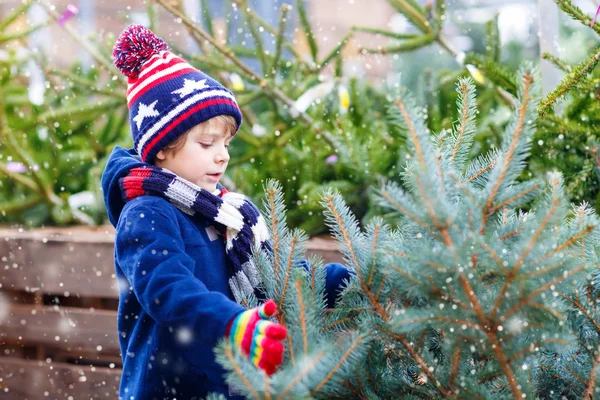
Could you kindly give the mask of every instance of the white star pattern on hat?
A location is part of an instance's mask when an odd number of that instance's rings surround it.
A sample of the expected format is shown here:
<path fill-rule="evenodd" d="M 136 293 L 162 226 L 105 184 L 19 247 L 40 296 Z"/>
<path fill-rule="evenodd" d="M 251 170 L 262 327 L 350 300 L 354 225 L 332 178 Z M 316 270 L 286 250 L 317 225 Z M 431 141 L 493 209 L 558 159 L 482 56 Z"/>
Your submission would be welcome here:
<path fill-rule="evenodd" d="M 134 122 L 136 122 L 137 128 L 139 130 L 144 119 L 148 117 L 158 116 L 160 114 L 154 108 L 159 100 L 155 100 L 154 102 L 149 105 L 146 105 L 140 102 L 140 104 L 137 115 L 133 119 Z"/>
<path fill-rule="evenodd" d="M 206 83 L 206 78 L 199 81 L 190 80 L 188 79 L 184 79 L 184 83 L 183 87 L 170 93 L 175 94 L 179 94 L 181 98 L 182 98 L 195 91 L 207 88 L 209 87 Z"/>

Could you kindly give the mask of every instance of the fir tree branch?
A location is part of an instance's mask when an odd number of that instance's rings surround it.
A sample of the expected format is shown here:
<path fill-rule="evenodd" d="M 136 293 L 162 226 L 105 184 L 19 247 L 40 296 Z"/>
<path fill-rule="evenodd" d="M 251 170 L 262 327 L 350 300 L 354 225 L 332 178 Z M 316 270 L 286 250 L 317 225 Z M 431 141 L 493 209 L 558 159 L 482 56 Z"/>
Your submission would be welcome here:
<path fill-rule="evenodd" d="M 267 189 L 266 192 L 270 209 L 272 235 L 273 249 L 275 277 L 278 275 L 279 265 L 279 256 L 280 240 L 279 236 L 278 225 L 279 221 L 277 217 L 275 196 L 277 192 L 275 189 Z"/>
<path fill-rule="evenodd" d="M 482 235 L 485 229 L 488 216 L 499 189 L 504 180 L 507 171 L 513 160 L 513 155 L 517 149 L 521 134 L 522 134 L 525 122 L 525 117 L 531 100 L 530 93 L 534 78 L 530 72 L 526 72 L 523 76 L 523 90 L 522 103 L 518 109 L 518 121 L 512 136 L 513 138 L 511 143 L 505 155 L 499 178 L 496 180 L 488 198 L 485 203 L 484 210 L 484 214 L 482 220 Z"/>
<path fill-rule="evenodd" d="M 234 356 L 232 351 L 231 344 L 227 343 L 226 342 L 224 351 L 237 376 L 243 383 L 246 388 L 255 400 L 260 400 L 260 397 L 242 371 L 241 367 L 238 364 Z"/>
<path fill-rule="evenodd" d="M 400 320 L 396 322 L 397 324 L 412 323 L 419 323 L 431 321 L 437 321 L 447 323 L 451 323 L 459 325 L 465 325 L 468 327 L 481 331 L 483 331 L 480 325 L 467 320 L 463 320 L 447 317 L 428 317 L 426 318 L 418 318 L 406 319 Z"/>
<path fill-rule="evenodd" d="M 490 313 L 490 318 L 493 320 L 500 307 L 501 303 L 504 301 L 506 292 L 510 286 L 517 277 L 519 271 L 525 260 L 535 245 L 560 204 L 560 200 L 556 194 L 557 186 L 559 182 L 556 179 L 553 183 L 553 193 L 551 206 L 531 237 L 524 249 L 519 256 L 513 267 L 509 272 L 503 285 L 498 295 Z"/>
<path fill-rule="evenodd" d="M 279 62 L 281 58 L 282 54 L 282 45 L 284 41 L 285 35 L 285 27 L 287 19 L 287 16 L 291 8 L 288 4 L 283 4 L 280 9 L 280 13 L 279 20 L 278 29 L 276 37 L 275 49 L 275 53 L 273 63 L 271 70 L 274 77 L 275 77 L 279 68 Z M 248 11 L 249 16 L 251 11 Z"/>
<path fill-rule="evenodd" d="M 538 189 L 539 189 L 540 185 L 535 185 L 529 188 L 528 188 L 521 192 L 516 194 L 508 199 L 507 199 L 501 203 L 493 207 L 489 214 L 490 216 L 492 215 L 501 209 L 507 206 L 513 202 L 525 196 Z"/>
<path fill-rule="evenodd" d="M 588 310 L 582 305 L 580 301 L 576 301 L 560 292 L 558 292 L 559 296 L 560 296 L 566 301 L 579 310 L 580 314 L 585 316 L 588 321 L 593 325 L 599 335 L 600 333 L 600 325 L 592 316 Z"/>
<path fill-rule="evenodd" d="M 419 35 L 411 34 L 399 33 L 383 29 L 371 27 L 357 26 L 351 26 L 351 30 L 355 32 L 361 32 L 384 36 L 396 39 L 413 39 Z"/>
<path fill-rule="evenodd" d="M 594 54 L 588 59 L 574 68 L 572 72 L 567 75 L 563 80 L 560 85 L 551 92 L 547 96 L 541 103 L 538 108 L 538 113 L 542 116 L 546 114 L 549 110 L 559 99 L 563 97 L 565 93 L 577 85 L 593 70 L 600 59 L 600 49 L 596 49 Z"/>
<path fill-rule="evenodd" d="M 20 212 L 28 209 L 38 204 L 42 201 L 42 198 L 36 194 L 23 199 L 20 199 L 8 202 L 0 203 L 0 215 L 5 215 L 7 214 Z M 0 165 L 0 172 L 3 172 Z"/>
<path fill-rule="evenodd" d="M 350 32 L 343 37 L 340 41 L 323 59 L 318 66 L 318 71 L 320 72 L 328 65 L 330 61 L 336 57 L 340 56 L 342 51 L 347 44 L 350 40 L 353 34 Z"/>
<path fill-rule="evenodd" d="M 469 98 L 470 98 L 470 89 L 467 81 L 461 81 L 458 88 L 459 95 L 459 99 L 461 106 L 461 113 L 460 124 L 456 132 L 457 138 L 453 148 L 452 153 L 451 160 L 455 161 L 457 155 L 459 150 L 463 144 L 463 138 L 468 127 L 468 124 L 472 115 L 471 110 Z"/>
<path fill-rule="evenodd" d="M 562 60 L 548 52 L 544 52 L 542 56 L 542 58 L 551 62 L 556 67 L 564 72 L 569 73 L 572 71 L 572 67 Z"/>
<path fill-rule="evenodd" d="M 574 19 L 580 22 L 589 29 L 592 18 L 581 10 L 578 6 L 574 5 L 571 0 L 555 0 L 560 9 L 571 16 Z M 592 28 L 596 33 L 600 34 L 600 28 L 599 24 L 595 24 Z"/>
<path fill-rule="evenodd" d="M 352 260 L 353 263 L 362 288 L 381 317 L 384 321 L 389 318 L 386 312 L 380 304 L 377 298 L 374 297 L 369 287 L 366 286 L 360 268 L 361 267 L 357 257 L 346 227 L 343 220 L 337 211 L 333 202 L 333 196 L 329 195 L 324 198 L 327 203 L 327 207 L 333 215 L 342 234 L 347 247 L 351 254 Z"/>
<path fill-rule="evenodd" d="M 255 20 L 261 26 L 267 31 L 271 33 L 273 36 L 277 36 L 278 32 L 274 28 L 251 9 L 248 11 L 248 15 Z M 298 51 L 295 46 L 291 44 L 287 41 L 283 41 L 285 46 L 289 51 L 291 51 L 300 64 L 307 66 L 302 56 Z M 233 0 L 234 3 L 240 7 L 242 7 L 241 0 Z M 289 9 L 291 10 L 291 6 L 286 4 Z"/>
<path fill-rule="evenodd" d="M 375 296 L 378 300 L 382 297 L 381 296 L 384 286 L 385 281 L 387 277 L 387 275 L 383 275 L 380 283 L 379 288 Z"/>
<path fill-rule="evenodd" d="M 0 34 L 0 44 L 4 44 L 10 41 L 26 38 L 31 34 L 49 25 L 49 22 L 43 22 L 45 23 L 38 24 L 25 30 L 9 34 Z"/>
<path fill-rule="evenodd" d="M 14 9 L 12 13 L 1 21 L 0 22 L 0 32 L 4 31 L 4 30 L 18 18 L 25 14 L 31 6 L 33 4 L 33 0 L 27 0 L 22 2 L 22 5 Z"/>
<path fill-rule="evenodd" d="M 585 384 L 586 390 L 583 396 L 583 399 L 588 400 L 593 400 L 596 387 L 596 383 L 597 369 L 600 362 L 600 344 L 596 350 L 596 357 L 593 357 L 593 361 L 592 366 L 589 373 L 590 373 L 588 380 Z"/>
<path fill-rule="evenodd" d="M 529 278 L 535 276 L 544 275 L 544 274 L 555 270 L 563 267 L 566 262 L 567 261 L 561 261 L 561 262 L 557 264 L 551 265 L 542 269 L 537 269 L 528 273 L 522 275 L 523 279 Z"/>
<path fill-rule="evenodd" d="M 582 231 L 575 235 L 571 237 L 566 241 L 561 244 L 551 251 L 547 253 L 543 256 L 534 261 L 534 264 L 538 264 L 540 262 L 570 246 L 589 233 L 595 229 L 595 225 L 589 225 Z"/>
<path fill-rule="evenodd" d="M 539 342 L 532 343 L 528 343 L 526 347 L 514 354 L 509 358 L 509 363 L 512 363 L 521 357 L 531 353 L 535 352 L 537 348 L 549 343 L 558 343 L 563 345 L 567 345 L 569 343 L 563 340 L 551 339 L 547 339 Z"/>
<path fill-rule="evenodd" d="M 256 27 L 255 22 L 249 15 L 248 11 L 250 8 L 248 5 L 247 0 L 240 0 L 242 4 L 241 10 L 245 14 L 247 25 L 250 31 L 251 35 L 254 40 L 256 47 L 254 50 L 254 54 L 256 55 L 260 62 L 261 67 L 263 76 L 267 76 L 269 71 L 268 70 L 268 65 L 265 56 L 265 52 L 262 38 Z"/>
<path fill-rule="evenodd" d="M 522 298 L 503 315 L 505 321 L 511 315 L 515 312 L 519 310 L 524 305 L 529 303 L 529 301 L 548 289 L 552 286 L 557 284 L 582 271 L 586 267 L 583 265 L 579 265 L 579 266 L 571 270 L 549 282 L 541 286 L 541 287 Z"/>
<path fill-rule="evenodd" d="M 398 251 L 392 251 L 387 253 L 387 254 L 391 254 L 403 256 L 422 263 L 425 265 L 430 266 L 441 272 L 446 271 L 448 268 L 440 264 L 429 261 L 422 260 L 418 258 L 412 256 L 406 253 Z M 391 264 L 394 268 L 399 268 L 394 266 Z"/>
<path fill-rule="evenodd" d="M 298 11 L 299 20 L 305 35 L 310 51 L 313 62 L 316 64 L 317 60 L 318 48 L 316 40 L 310 24 L 306 10 L 304 6 L 304 0 L 296 0 L 296 7 Z"/>
<path fill-rule="evenodd" d="M 302 283 L 300 279 L 297 279 L 295 283 L 297 294 L 297 298 L 299 313 L 300 311 L 299 322 L 301 327 L 302 333 L 304 352 L 304 356 L 308 356 L 308 338 L 306 320 L 306 315 L 303 296 L 302 293 Z"/>
<path fill-rule="evenodd" d="M 403 15 L 424 33 L 431 33 L 431 27 L 429 23 L 425 17 L 424 10 L 417 4 L 409 0 L 388 0 L 391 6 L 395 8 L 399 12 Z"/>
<path fill-rule="evenodd" d="M 521 232 L 524 228 L 518 228 L 514 230 L 505 234 L 500 237 L 500 240 L 505 240 Z"/>
<path fill-rule="evenodd" d="M 335 366 L 331 370 L 325 378 L 311 391 L 311 396 L 315 396 L 319 391 L 331 378 L 339 369 L 346 361 L 352 353 L 361 342 L 363 338 L 362 336 L 358 336 L 351 346 L 347 350 Z"/>
<path fill-rule="evenodd" d="M 184 24 L 192 29 L 208 42 L 218 51 L 230 60 L 242 70 L 245 74 L 249 76 L 263 89 L 295 111 L 295 102 L 288 98 L 282 91 L 275 87 L 271 87 L 268 81 L 260 77 L 234 55 L 231 49 L 221 46 L 214 38 L 194 24 L 194 22 L 178 10 L 170 5 L 166 0 L 153 0 L 163 6 L 171 14 L 181 19 Z M 310 116 L 304 112 L 299 112 L 299 116 L 307 126 L 314 126 L 314 121 Z M 330 141 L 331 137 L 323 132 L 321 132 L 323 138 L 329 141 L 331 145 L 335 145 L 335 141 Z"/>
<path fill-rule="evenodd" d="M 371 48 L 360 48 L 359 51 L 360 53 L 365 52 L 369 54 L 380 54 L 385 55 L 390 54 L 410 51 L 422 48 L 430 44 L 435 40 L 435 36 L 432 32 L 428 34 L 422 35 L 414 37 L 415 38 L 406 39 L 399 44 L 392 45 L 387 47 Z"/>
<path fill-rule="evenodd" d="M 325 354 L 323 351 L 319 351 L 311 361 L 311 363 L 307 363 L 300 373 L 289 383 L 281 394 L 277 398 L 277 400 L 281 400 L 285 399 L 287 395 L 293 388 L 308 372 L 315 367 L 320 360 Z"/>
<path fill-rule="evenodd" d="M 270 388 L 270 376 L 267 374 L 263 374 L 264 378 L 264 384 L 265 390 L 264 388 L 265 396 L 265 400 L 271 400 L 272 398 Z"/>
<path fill-rule="evenodd" d="M 0 162 L 0 172 L 4 175 L 17 182 L 34 191 L 39 192 L 39 188 L 34 181 L 20 174 L 13 172 L 9 170 L 5 163 Z"/>
<path fill-rule="evenodd" d="M 107 60 L 99 51 L 87 42 L 75 29 L 71 27 L 70 23 L 67 22 L 59 25 L 77 42 L 98 62 L 99 66 L 103 67 L 108 74 L 113 74 L 114 72 L 113 66 L 111 61 Z M 46 11 L 54 20 L 54 21 L 58 22 L 60 18 L 59 14 L 53 9 L 44 1 L 39 3 L 44 7 Z M 123 77 L 119 79 L 124 80 Z"/>
<path fill-rule="evenodd" d="M 381 191 L 381 196 L 389 202 L 389 204 L 393 205 L 398 211 L 405 215 L 415 222 L 421 226 L 425 228 L 428 228 L 428 226 L 425 222 L 420 219 L 415 215 L 411 213 L 403 207 L 402 206 L 402 205 L 397 202 L 393 200 L 389 193 L 385 191 Z"/>
<path fill-rule="evenodd" d="M 452 392 L 446 389 L 432 372 L 427 364 L 415 349 L 403 335 L 389 331 L 380 326 L 378 330 L 392 338 L 400 342 L 405 349 L 417 363 L 420 367 L 422 372 L 427 376 L 430 381 L 434 383 L 435 387 L 442 392 L 443 395 L 448 396 L 452 396 Z"/>
<path fill-rule="evenodd" d="M 518 399 L 522 398 L 522 393 L 502 347 L 502 344 L 498 338 L 494 330 L 495 326 L 491 326 L 490 320 L 486 317 L 476 296 L 474 291 L 469 282 L 463 273 L 461 273 L 459 279 L 466 295 L 471 303 L 479 321 L 481 326 L 486 327 L 485 332 L 492 346 L 494 352 L 503 372 L 507 379 L 512 392 L 515 398 Z"/>
<path fill-rule="evenodd" d="M 503 272 L 506 272 L 506 269 L 502 260 L 498 254 L 490 247 L 486 244 L 487 243 L 482 242 L 481 245 L 490 255 Z"/>
<path fill-rule="evenodd" d="M 294 234 L 291 239 L 289 256 L 285 273 L 284 284 L 283 284 L 279 307 L 282 310 L 288 283 L 291 272 L 291 270 L 293 263 L 293 256 L 296 244 L 297 244 L 297 238 Z"/>
<path fill-rule="evenodd" d="M 371 249 L 371 253 L 373 256 L 373 260 L 369 274 L 367 285 L 369 287 L 371 287 L 373 276 L 375 270 L 377 259 L 377 242 L 380 228 L 382 228 L 378 225 L 377 225 L 374 230 L 372 247 Z M 377 298 L 379 297 L 378 295 Z"/>
<path fill-rule="evenodd" d="M 490 170 L 496 165 L 497 161 L 497 159 L 493 159 L 490 163 L 473 175 L 468 178 L 467 180 L 470 182 L 474 181 L 476 179 L 482 175 L 486 172 Z"/>
<path fill-rule="evenodd" d="M 460 369 L 460 356 L 461 350 L 458 346 L 455 350 L 452 358 L 450 375 L 448 379 L 449 385 L 451 392 L 456 385 L 456 379 L 459 373 Z"/>

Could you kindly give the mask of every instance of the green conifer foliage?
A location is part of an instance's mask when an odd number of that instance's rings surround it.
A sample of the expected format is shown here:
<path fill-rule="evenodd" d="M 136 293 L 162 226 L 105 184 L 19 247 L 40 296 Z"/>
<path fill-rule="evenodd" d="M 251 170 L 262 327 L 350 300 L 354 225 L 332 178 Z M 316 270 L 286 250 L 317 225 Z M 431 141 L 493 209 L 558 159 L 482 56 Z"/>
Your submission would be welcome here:
<path fill-rule="evenodd" d="M 269 379 L 225 345 L 218 350 L 220 360 L 231 372 L 228 380 L 250 398 L 397 398 L 426 399 L 445 398 L 480 399 L 555 398 L 559 391 L 573 397 L 595 388 L 598 334 L 594 300 L 583 300 L 585 292 L 575 288 L 587 287 L 586 273 L 593 273 L 592 283 L 596 282 L 599 238 L 598 219 L 586 204 L 571 208 L 566 199 L 561 174 L 552 171 L 544 180 L 519 181 L 535 131 L 539 96 L 539 75 L 530 67 L 523 67 L 516 78 L 518 103 L 504 132 L 501 148 L 472 161 L 467 158 L 474 139 L 476 106 L 473 83 L 467 78 L 458 81 L 458 113 L 452 131 L 430 137 L 421 110 L 410 96 L 402 94 L 388 110 L 388 121 L 405 134 L 411 157 L 402 174 L 402 186 L 395 182 L 384 183 L 378 191 L 379 205 L 399 215 L 395 226 L 377 217 L 362 231 L 340 194 L 328 191 L 322 199 L 326 220 L 349 266 L 355 273 L 334 310 L 324 311 L 322 264 L 314 261 L 311 272 L 294 271 L 293 262 L 302 256 L 303 233 L 287 228 L 280 186 L 268 183 L 265 209 L 273 237 L 273 254 L 257 254 L 256 260 L 265 278 L 265 294 L 282 305 L 279 320 L 290 330 L 285 363 L 276 374 Z M 595 344 L 582 353 L 577 336 Z M 578 313 L 574 303 L 579 302 L 592 314 Z M 577 382 L 567 370 L 574 363 L 573 370 L 583 383 Z"/>

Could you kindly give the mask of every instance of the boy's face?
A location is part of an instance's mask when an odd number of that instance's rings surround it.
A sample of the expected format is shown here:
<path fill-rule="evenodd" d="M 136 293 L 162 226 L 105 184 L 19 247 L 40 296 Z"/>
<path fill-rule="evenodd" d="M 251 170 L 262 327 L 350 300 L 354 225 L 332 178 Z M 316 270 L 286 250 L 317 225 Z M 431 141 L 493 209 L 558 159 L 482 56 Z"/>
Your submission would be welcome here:
<path fill-rule="evenodd" d="M 183 146 L 177 151 L 165 152 L 161 150 L 157 155 L 155 164 L 159 167 L 166 168 L 181 177 L 211 192 L 216 191 L 216 186 L 226 170 L 229 159 L 228 147 L 233 137 L 227 126 L 218 120 L 213 118 L 191 129 Z"/>

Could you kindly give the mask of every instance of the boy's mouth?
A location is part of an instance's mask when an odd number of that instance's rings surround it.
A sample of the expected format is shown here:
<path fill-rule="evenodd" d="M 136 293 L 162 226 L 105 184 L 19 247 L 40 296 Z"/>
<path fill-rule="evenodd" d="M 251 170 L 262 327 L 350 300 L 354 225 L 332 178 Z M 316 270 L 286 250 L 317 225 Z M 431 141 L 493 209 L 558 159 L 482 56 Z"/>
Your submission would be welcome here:
<path fill-rule="evenodd" d="M 206 175 L 208 176 L 212 179 L 216 181 L 220 180 L 222 173 L 210 173 Z"/>

